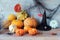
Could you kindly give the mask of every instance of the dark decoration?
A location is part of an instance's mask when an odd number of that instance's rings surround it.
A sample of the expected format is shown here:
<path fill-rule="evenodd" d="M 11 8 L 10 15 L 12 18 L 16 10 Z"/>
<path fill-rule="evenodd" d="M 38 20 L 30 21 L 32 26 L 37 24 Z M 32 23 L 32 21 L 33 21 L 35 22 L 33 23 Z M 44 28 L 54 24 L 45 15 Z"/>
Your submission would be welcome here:
<path fill-rule="evenodd" d="M 43 31 L 47 31 L 51 30 L 51 28 L 48 24 L 47 26 L 46 14 L 46 11 L 44 10 L 43 18 L 41 24 L 36 28 Z"/>

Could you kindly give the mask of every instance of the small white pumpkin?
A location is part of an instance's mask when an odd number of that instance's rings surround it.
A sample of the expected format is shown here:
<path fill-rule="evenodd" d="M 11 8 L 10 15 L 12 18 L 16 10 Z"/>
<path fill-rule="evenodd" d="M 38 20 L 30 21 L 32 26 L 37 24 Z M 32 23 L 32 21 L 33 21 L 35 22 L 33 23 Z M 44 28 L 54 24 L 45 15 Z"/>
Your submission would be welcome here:
<path fill-rule="evenodd" d="M 58 26 L 58 22 L 55 20 L 51 20 L 50 22 L 50 26 L 53 28 L 57 28 Z"/>
<path fill-rule="evenodd" d="M 12 33 L 16 32 L 15 31 L 16 26 L 11 24 L 9 27 L 9 31 Z"/>

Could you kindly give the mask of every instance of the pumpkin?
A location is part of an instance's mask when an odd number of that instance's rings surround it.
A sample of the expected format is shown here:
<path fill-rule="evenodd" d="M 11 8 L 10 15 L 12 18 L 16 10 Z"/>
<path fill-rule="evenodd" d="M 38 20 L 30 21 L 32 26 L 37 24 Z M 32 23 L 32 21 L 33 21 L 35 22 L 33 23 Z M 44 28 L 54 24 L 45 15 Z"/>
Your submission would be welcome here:
<path fill-rule="evenodd" d="M 24 30 L 27 32 L 32 29 L 30 26 L 26 26 L 25 28 L 24 26 Z"/>
<path fill-rule="evenodd" d="M 16 27 L 15 25 L 10 25 L 9 27 L 9 31 L 12 33 L 16 32 L 15 31 Z"/>
<path fill-rule="evenodd" d="M 27 32 L 29 32 L 29 35 L 36 35 L 38 33 L 37 29 L 33 28 Z"/>
<path fill-rule="evenodd" d="M 13 14 L 9 14 L 8 16 L 8 20 L 12 21 L 16 19 L 16 16 Z"/>
<path fill-rule="evenodd" d="M 25 20 L 28 16 L 28 15 L 25 10 L 21 10 L 23 11 L 17 13 L 17 19 L 20 20 Z"/>
<path fill-rule="evenodd" d="M 37 26 L 37 22 L 35 18 L 29 18 L 31 17 L 27 18 L 26 18 L 24 22 L 24 26 L 31 26 L 29 27 L 36 28 Z"/>
<path fill-rule="evenodd" d="M 25 31 L 22 29 L 16 29 L 16 34 L 17 36 L 21 36 L 25 34 Z"/>
<path fill-rule="evenodd" d="M 5 28 L 9 28 L 9 25 L 11 25 L 11 21 L 8 20 L 4 20 L 2 23 L 2 27 Z"/>
<path fill-rule="evenodd" d="M 20 20 L 14 20 L 13 19 L 12 24 L 17 26 L 17 28 L 22 28 L 23 26 L 23 22 Z"/>

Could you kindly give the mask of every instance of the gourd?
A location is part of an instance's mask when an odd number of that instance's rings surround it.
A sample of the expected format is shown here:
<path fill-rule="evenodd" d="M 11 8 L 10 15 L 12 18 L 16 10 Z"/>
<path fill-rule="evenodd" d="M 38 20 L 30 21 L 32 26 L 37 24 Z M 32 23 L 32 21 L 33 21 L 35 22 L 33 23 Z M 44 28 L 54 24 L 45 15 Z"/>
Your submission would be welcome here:
<path fill-rule="evenodd" d="M 17 26 L 17 28 L 22 28 L 23 26 L 23 22 L 20 20 L 14 20 L 13 19 L 12 24 Z"/>
<path fill-rule="evenodd" d="M 24 22 L 24 26 L 29 26 L 33 28 L 36 28 L 37 26 L 37 22 L 35 18 L 31 18 L 29 17 L 27 18 L 26 18 Z"/>

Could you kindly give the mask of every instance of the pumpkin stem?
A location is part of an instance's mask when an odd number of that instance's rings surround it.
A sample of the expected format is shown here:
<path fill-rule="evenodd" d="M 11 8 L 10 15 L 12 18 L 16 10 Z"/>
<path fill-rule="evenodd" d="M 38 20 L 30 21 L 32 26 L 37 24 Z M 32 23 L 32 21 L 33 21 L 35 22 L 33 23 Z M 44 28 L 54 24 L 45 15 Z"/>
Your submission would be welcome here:
<path fill-rule="evenodd" d="M 24 10 L 20 13 L 22 14 L 26 11 Z"/>

